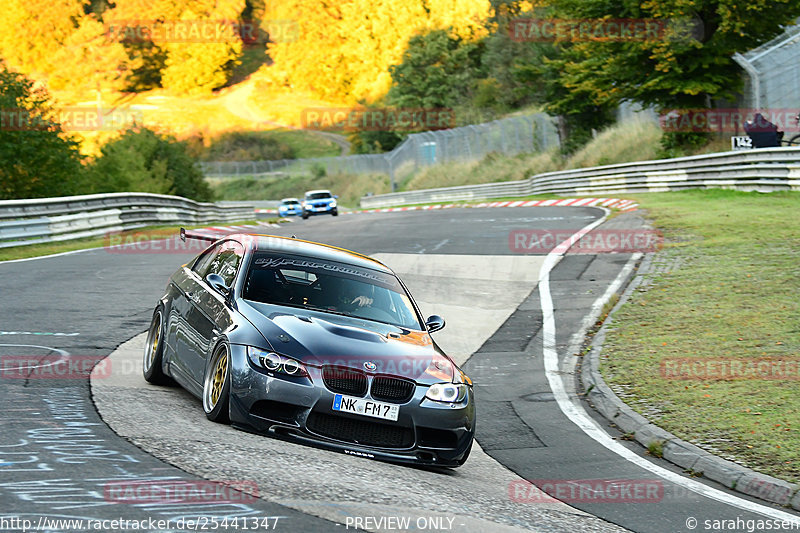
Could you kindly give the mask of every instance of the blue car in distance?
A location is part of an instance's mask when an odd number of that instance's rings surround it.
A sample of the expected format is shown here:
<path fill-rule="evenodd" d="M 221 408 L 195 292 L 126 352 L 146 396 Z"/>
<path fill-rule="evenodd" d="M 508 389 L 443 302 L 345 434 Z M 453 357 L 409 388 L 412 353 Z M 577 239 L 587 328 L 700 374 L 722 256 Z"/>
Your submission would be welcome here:
<path fill-rule="evenodd" d="M 290 216 L 295 215 L 302 215 L 302 205 L 299 199 L 295 198 L 283 198 L 278 208 L 278 213 L 280 217 Z"/>
<path fill-rule="evenodd" d="M 312 215 L 325 214 L 330 214 L 334 216 L 338 216 L 337 201 L 338 196 L 332 195 L 330 191 L 326 190 L 312 190 L 305 193 L 303 204 L 302 218 L 305 219 Z"/>

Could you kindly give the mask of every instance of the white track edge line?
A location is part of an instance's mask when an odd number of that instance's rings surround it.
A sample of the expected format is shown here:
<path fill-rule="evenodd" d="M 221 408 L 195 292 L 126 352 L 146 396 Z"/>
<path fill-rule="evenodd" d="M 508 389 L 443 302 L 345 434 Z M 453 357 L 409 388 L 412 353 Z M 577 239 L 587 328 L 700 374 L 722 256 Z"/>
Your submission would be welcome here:
<path fill-rule="evenodd" d="M 800 517 L 760 504 L 743 499 L 683 476 L 654 464 L 613 440 L 585 411 L 582 406 L 574 402 L 567 393 L 559 369 L 559 360 L 556 348 L 556 334 L 554 308 L 549 285 L 549 273 L 561 260 L 564 252 L 551 252 L 547 256 L 540 270 L 538 285 L 543 316 L 542 334 L 543 338 L 543 356 L 546 378 L 562 413 L 588 436 L 609 450 L 626 460 L 666 480 L 703 496 L 740 509 L 785 522 L 800 524 Z M 555 250 L 566 250 L 578 239 L 605 221 L 608 212 L 604 217 L 584 227 L 559 245 Z"/>

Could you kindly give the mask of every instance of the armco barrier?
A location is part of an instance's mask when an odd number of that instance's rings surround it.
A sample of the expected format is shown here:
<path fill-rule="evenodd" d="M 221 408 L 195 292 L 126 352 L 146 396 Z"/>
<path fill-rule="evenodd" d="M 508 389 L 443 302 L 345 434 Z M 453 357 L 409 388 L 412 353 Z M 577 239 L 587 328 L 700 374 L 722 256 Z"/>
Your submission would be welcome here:
<path fill-rule="evenodd" d="M 716 153 L 680 158 L 619 164 L 539 174 L 523 180 L 392 193 L 364 197 L 359 201 L 363 208 L 375 208 L 409 204 L 526 196 L 546 193 L 560 195 L 627 194 L 699 188 L 726 188 L 750 191 L 800 190 L 800 148 L 792 147 Z"/>
<path fill-rule="evenodd" d="M 37 199 L 0 201 L 0 248 L 96 236 L 111 232 L 138 228 L 149 225 L 170 224 L 202 224 L 216 222 L 229 222 L 254 218 L 254 208 L 249 205 L 223 205 L 197 202 L 181 197 L 144 193 L 112 193 L 91 195 Z"/>

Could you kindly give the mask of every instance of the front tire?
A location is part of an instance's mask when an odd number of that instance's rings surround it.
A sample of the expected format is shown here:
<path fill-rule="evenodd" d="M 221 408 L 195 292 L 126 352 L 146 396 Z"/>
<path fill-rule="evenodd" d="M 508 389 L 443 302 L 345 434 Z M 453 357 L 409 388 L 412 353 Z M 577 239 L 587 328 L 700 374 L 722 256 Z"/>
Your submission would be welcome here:
<path fill-rule="evenodd" d="M 204 380 L 202 399 L 205 413 L 208 419 L 220 423 L 229 423 L 230 370 L 230 350 L 226 344 L 220 344 L 215 350 Z"/>
<path fill-rule="evenodd" d="M 301 217 L 302 215 L 302 219 L 304 219 L 304 220 L 309 218 L 309 213 L 305 211 L 303 211 Z"/>
<path fill-rule="evenodd" d="M 154 313 L 150 328 L 148 334 L 143 357 L 143 375 L 145 380 L 150 383 L 161 385 L 169 384 L 172 380 L 163 373 L 164 329 L 164 315 L 163 308 L 159 307 Z"/>
<path fill-rule="evenodd" d="M 334 216 L 338 216 L 338 208 L 334 208 L 331 212 L 332 215 Z"/>

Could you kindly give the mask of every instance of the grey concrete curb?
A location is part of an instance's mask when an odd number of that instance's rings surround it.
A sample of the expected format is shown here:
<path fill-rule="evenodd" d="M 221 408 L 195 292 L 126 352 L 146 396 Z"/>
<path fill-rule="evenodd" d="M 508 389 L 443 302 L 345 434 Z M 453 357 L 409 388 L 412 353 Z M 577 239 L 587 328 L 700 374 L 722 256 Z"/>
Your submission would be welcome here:
<path fill-rule="evenodd" d="M 617 303 L 600 329 L 594 336 L 590 346 L 590 352 L 584 356 L 581 368 L 581 379 L 587 398 L 598 412 L 614 424 L 624 433 L 630 435 L 644 447 L 661 446 L 664 459 L 687 470 L 718 482 L 735 491 L 770 502 L 800 510 L 800 486 L 755 471 L 719 457 L 679 438 L 655 425 L 629 407 L 606 384 L 599 371 L 599 359 L 608 327 L 613 323 L 613 315 L 629 298 L 631 294 L 641 283 L 653 260 L 654 254 L 650 253 L 645 255 L 636 274 L 628 284 Z"/>

